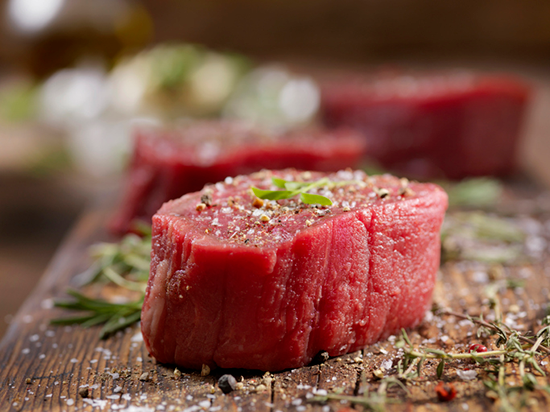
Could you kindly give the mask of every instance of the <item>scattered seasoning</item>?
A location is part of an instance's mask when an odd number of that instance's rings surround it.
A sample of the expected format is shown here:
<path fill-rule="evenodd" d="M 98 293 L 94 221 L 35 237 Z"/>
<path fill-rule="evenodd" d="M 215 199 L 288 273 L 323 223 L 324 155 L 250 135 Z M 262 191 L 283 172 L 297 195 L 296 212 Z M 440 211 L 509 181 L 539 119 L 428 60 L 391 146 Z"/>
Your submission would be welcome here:
<path fill-rule="evenodd" d="M 380 368 L 373 371 L 373 375 L 378 378 L 381 379 L 384 377 L 384 370 Z"/>
<path fill-rule="evenodd" d="M 306 220 L 306 226 L 308 226 L 308 227 L 312 225 L 314 223 L 310 220 Z"/>
<path fill-rule="evenodd" d="M 210 192 L 206 192 L 201 196 L 200 201 L 206 205 L 207 206 L 211 206 L 212 204 L 212 193 Z"/>
<path fill-rule="evenodd" d="M 175 368 L 174 372 L 174 376 L 177 378 L 181 377 L 182 375 L 181 371 L 177 368 Z"/>
<path fill-rule="evenodd" d="M 270 221 L 269 215 L 268 217 L 266 214 L 262 214 L 260 217 L 260 221 L 266 223 Z"/>
<path fill-rule="evenodd" d="M 349 206 L 344 206 L 342 210 L 345 212 L 349 212 L 351 210 Z"/>
<path fill-rule="evenodd" d="M 141 374 L 139 378 L 140 381 L 147 381 L 149 378 L 149 373 L 147 372 L 145 372 Z"/>
<path fill-rule="evenodd" d="M 206 209 L 206 207 L 207 207 L 205 203 L 198 203 L 196 206 L 196 211 L 200 212 Z"/>
<path fill-rule="evenodd" d="M 374 191 L 378 196 L 378 197 L 382 199 L 388 196 L 389 196 L 390 192 L 387 189 L 383 188 L 375 188 Z"/>
<path fill-rule="evenodd" d="M 436 393 L 439 400 L 443 402 L 448 402 L 455 398 L 457 393 L 456 389 L 452 383 L 445 383 L 440 381 L 435 388 Z"/>
<path fill-rule="evenodd" d="M 403 187 L 399 189 L 398 194 L 399 195 L 404 197 L 408 197 L 416 195 L 415 194 L 415 193 L 411 188 L 407 187 Z"/>
<path fill-rule="evenodd" d="M 26 378 L 26 384 L 31 384 L 32 382 L 31 378 Z"/>
<path fill-rule="evenodd" d="M 208 376 L 210 373 L 210 367 L 208 365 L 204 364 L 203 363 L 201 370 L 201 376 Z"/>
<path fill-rule="evenodd" d="M 225 374 L 220 377 L 218 381 L 218 385 L 221 391 L 225 394 L 227 394 L 235 390 L 236 390 L 237 384 L 235 377 L 229 374 Z"/>
<path fill-rule="evenodd" d="M 256 391 L 259 392 L 267 390 L 267 387 L 263 384 L 261 384 L 256 387 Z"/>
<path fill-rule="evenodd" d="M 264 204 L 264 201 L 261 199 L 257 197 L 254 197 L 253 204 L 252 202 L 253 207 L 257 208 L 261 208 Z"/>
<path fill-rule="evenodd" d="M 89 396 L 89 390 L 86 386 L 86 388 L 80 388 L 78 391 L 79 396 L 83 398 L 88 398 Z"/>

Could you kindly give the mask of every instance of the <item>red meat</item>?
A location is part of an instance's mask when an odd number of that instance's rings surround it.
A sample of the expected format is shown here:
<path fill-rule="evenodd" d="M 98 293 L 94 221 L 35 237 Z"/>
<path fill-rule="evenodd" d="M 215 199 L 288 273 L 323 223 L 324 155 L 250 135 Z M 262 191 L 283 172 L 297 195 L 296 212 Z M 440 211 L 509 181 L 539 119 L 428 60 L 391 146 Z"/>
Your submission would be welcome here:
<path fill-rule="evenodd" d="M 142 330 L 147 349 L 158 361 L 198 369 L 205 363 L 211 367 L 256 369 L 273 371 L 307 365 L 320 350 L 334 356 L 356 350 L 418 323 L 429 306 L 439 264 L 440 246 L 439 231 L 447 204 L 446 193 L 434 184 L 409 183 L 388 175 L 368 177 L 362 172 L 342 171 L 331 175 L 286 170 L 275 172 L 264 171 L 248 176 L 240 176 L 166 203 L 153 218 L 153 245 L 151 271 L 142 312 Z M 270 178 L 275 175 L 288 180 L 316 180 L 326 175 L 331 182 L 350 181 L 339 187 L 318 189 L 317 193 L 331 198 L 334 204 L 328 207 L 302 204 L 298 199 L 259 202 L 251 193 L 250 186 L 273 190 Z"/>
<path fill-rule="evenodd" d="M 342 130 L 328 132 L 309 129 L 282 133 L 263 130 L 238 122 L 202 121 L 171 130 L 146 129 L 138 130 L 135 136 L 135 147 L 126 185 L 126 191 L 118 211 L 111 223 L 113 233 L 124 233 L 132 229 L 133 220 L 137 218 L 148 221 L 164 202 L 201 189 L 208 183 L 220 181 L 229 176 L 252 173 L 263 168 L 282 169 L 289 167 L 322 171 L 335 171 L 348 167 L 358 167 L 365 150 L 365 142 L 357 132 Z"/>
<path fill-rule="evenodd" d="M 355 128 L 363 133 L 369 145 L 369 155 L 383 166 L 399 173 L 423 178 L 434 177 L 462 178 L 467 176 L 498 175 L 508 174 L 514 170 L 518 141 L 530 90 L 524 82 L 513 77 L 451 73 L 444 75 L 383 75 L 360 79 L 354 78 L 326 81 L 322 89 L 322 116 L 326 124 L 333 127 L 347 126 Z"/>

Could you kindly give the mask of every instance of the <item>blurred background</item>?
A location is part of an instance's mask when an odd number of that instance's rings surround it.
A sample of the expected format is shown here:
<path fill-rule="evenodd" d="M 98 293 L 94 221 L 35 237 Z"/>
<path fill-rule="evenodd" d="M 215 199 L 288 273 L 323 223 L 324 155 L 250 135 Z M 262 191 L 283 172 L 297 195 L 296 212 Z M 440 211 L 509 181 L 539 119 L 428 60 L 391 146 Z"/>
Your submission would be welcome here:
<path fill-rule="evenodd" d="M 232 116 L 276 124 L 303 124 L 315 118 L 320 94 L 314 80 L 307 74 L 330 68 L 360 71 L 376 68 L 461 69 L 509 72 L 525 77 L 533 86 L 534 93 L 518 156 L 523 172 L 545 184 L 550 184 L 550 138 L 550 2 L 501 0 L 448 2 L 433 0 L 349 1 L 345 0 L 183 1 L 160 2 L 151 0 L 3 0 L 0 6 L 0 337 L 45 268 L 58 245 L 84 208 L 116 186 L 130 149 L 130 133 L 135 124 L 160 122 L 181 117 Z M 280 96 L 300 96 L 299 108 Z"/>

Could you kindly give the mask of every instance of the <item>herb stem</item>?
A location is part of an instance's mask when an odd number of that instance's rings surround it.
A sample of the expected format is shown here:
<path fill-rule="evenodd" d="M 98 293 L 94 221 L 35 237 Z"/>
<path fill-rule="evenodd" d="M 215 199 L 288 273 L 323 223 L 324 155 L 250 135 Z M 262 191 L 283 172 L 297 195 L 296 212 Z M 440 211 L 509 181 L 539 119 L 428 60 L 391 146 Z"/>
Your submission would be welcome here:
<path fill-rule="evenodd" d="M 508 352 L 507 350 L 494 350 L 496 351 L 491 351 L 476 353 L 460 353 L 456 354 L 448 353 L 439 353 L 435 354 L 431 353 L 423 353 L 415 351 L 408 351 L 407 354 L 420 358 L 422 357 L 428 359 L 469 359 L 489 357 L 500 355 L 502 356 Z"/>
<path fill-rule="evenodd" d="M 443 315 L 454 316 L 463 319 L 468 320 L 481 326 L 483 326 L 492 330 L 498 331 L 498 329 L 492 324 L 480 319 L 471 317 L 471 316 L 452 311 L 448 310 L 442 310 L 437 313 Z M 537 343 L 532 339 L 528 338 L 521 335 L 517 335 L 518 339 L 526 343 L 528 343 L 534 346 Z M 539 344 L 540 347 L 537 348 L 549 354 L 550 354 L 550 349 L 544 346 Z"/>
<path fill-rule="evenodd" d="M 146 286 L 146 282 L 135 282 L 127 280 L 110 267 L 105 267 L 103 270 L 104 275 L 111 281 L 119 286 L 123 287 L 130 290 L 141 292 L 145 292 Z"/>
<path fill-rule="evenodd" d="M 537 340 L 534 344 L 531 349 L 532 352 L 535 352 L 539 347 L 546 337 L 544 335 L 540 335 Z M 540 346 L 543 348 L 544 348 L 544 346 Z"/>

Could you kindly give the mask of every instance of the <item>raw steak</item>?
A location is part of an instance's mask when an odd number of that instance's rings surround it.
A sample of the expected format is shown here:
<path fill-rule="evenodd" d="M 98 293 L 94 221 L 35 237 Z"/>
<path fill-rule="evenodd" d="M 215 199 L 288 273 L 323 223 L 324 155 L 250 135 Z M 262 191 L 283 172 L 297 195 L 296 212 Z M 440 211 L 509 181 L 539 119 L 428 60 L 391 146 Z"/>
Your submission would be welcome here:
<path fill-rule="evenodd" d="M 317 129 L 298 130 L 284 133 L 264 130 L 242 123 L 223 121 L 203 121 L 182 126 L 176 129 L 140 129 L 135 135 L 135 147 L 126 185 L 126 191 L 118 211 L 111 223 L 111 230 L 116 233 L 124 233 L 131 230 L 133 220 L 137 218 L 149 222 L 152 216 L 164 202 L 177 198 L 186 193 L 201 190 L 205 184 L 220 181 L 229 176 L 252 173 L 263 168 L 282 169 L 289 167 L 322 171 L 335 171 L 348 167 L 358 167 L 364 153 L 366 143 L 357 132 L 338 130 L 328 132 Z"/>
<path fill-rule="evenodd" d="M 349 126 L 362 131 L 369 145 L 369 155 L 383 166 L 399 173 L 423 178 L 434 177 L 460 178 L 468 176 L 493 175 L 504 175 L 514 170 L 518 141 L 530 90 L 524 82 L 516 78 L 499 75 L 474 75 L 470 73 L 450 73 L 434 75 L 386 75 L 325 81 L 322 90 L 322 117 L 327 125 L 335 127 Z"/>
<path fill-rule="evenodd" d="M 211 367 L 256 369 L 274 371 L 307 365 L 319 351 L 326 351 L 333 356 L 356 350 L 418 323 L 429 306 L 439 264 L 440 248 L 439 231 L 447 204 L 446 193 L 436 185 L 413 183 L 387 175 L 370 177 L 361 172 L 342 171 L 335 174 L 285 171 L 262 171 L 249 176 L 238 176 L 166 203 L 153 218 L 153 246 L 150 276 L 142 312 L 142 330 L 147 349 L 158 361 L 198 369 L 205 363 Z M 271 182 L 272 175 L 289 180 L 315 180 L 326 176 L 332 182 L 345 182 L 335 188 L 322 188 L 312 192 L 332 198 L 333 206 L 306 205 L 297 199 L 260 202 L 250 191 L 252 185 L 265 189 L 275 189 Z"/>

